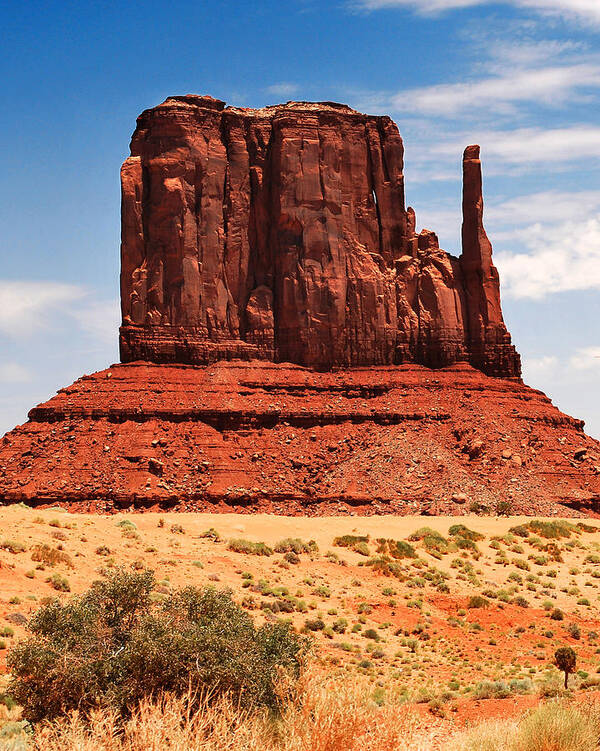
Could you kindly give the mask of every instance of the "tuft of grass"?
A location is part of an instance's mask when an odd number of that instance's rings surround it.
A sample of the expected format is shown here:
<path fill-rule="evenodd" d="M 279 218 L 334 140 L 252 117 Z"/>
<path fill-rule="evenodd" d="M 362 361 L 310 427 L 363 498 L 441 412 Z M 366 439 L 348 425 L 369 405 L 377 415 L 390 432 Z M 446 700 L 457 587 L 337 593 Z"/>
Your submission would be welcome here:
<path fill-rule="evenodd" d="M 4 539 L 0 544 L 0 549 L 5 550 L 11 553 L 16 554 L 24 552 L 27 550 L 27 546 L 23 543 L 19 541 L 15 540 L 8 539 Z"/>
<path fill-rule="evenodd" d="M 37 562 L 50 566 L 54 566 L 60 564 L 64 564 L 70 568 L 74 568 L 72 561 L 69 555 L 65 552 L 56 548 L 51 548 L 48 544 L 44 543 L 35 545 L 32 549 L 31 560 Z"/>

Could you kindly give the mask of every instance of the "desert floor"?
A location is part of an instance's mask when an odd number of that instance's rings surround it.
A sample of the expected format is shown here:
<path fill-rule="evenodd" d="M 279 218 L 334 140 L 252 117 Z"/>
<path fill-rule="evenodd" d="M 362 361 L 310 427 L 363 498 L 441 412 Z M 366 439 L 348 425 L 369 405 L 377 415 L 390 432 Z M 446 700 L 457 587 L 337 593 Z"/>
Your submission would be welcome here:
<path fill-rule="evenodd" d="M 153 513 L 125 513 L 106 516 L 67 513 L 61 509 L 30 509 L 20 505 L 0 508 L 0 671 L 6 671 L 6 656 L 13 643 L 26 635 L 25 621 L 45 597 L 66 598 L 83 591 L 110 566 L 124 565 L 155 570 L 158 599 L 182 585 L 228 587 L 256 619 L 288 618 L 314 635 L 316 661 L 328 672 L 368 679 L 377 703 L 400 696 L 441 721 L 461 725 L 486 718 L 514 715 L 560 690 L 561 676 L 551 663 L 557 646 L 572 646 L 577 654 L 579 672 L 570 678 L 575 692 L 594 692 L 600 683 L 600 524 L 553 519 L 537 527 L 526 517 L 331 517 L 305 518 L 264 515 Z M 458 522 L 468 528 L 450 531 Z"/>

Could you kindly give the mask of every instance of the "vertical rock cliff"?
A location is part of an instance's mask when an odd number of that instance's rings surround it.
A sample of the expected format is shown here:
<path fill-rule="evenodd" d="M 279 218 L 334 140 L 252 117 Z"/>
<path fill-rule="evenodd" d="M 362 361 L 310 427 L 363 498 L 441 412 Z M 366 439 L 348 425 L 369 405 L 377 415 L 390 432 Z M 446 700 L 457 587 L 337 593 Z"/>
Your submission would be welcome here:
<path fill-rule="evenodd" d="M 140 115 L 122 175 L 121 360 L 200 364 L 222 359 L 261 359 L 290 362 L 322 370 L 355 366 L 413 362 L 437 368 L 466 360 L 489 375 L 519 377 L 521 364 L 501 318 L 498 274 L 491 261 L 491 246 L 482 225 L 481 176 L 478 147 L 469 147 L 465 155 L 463 254 L 458 260 L 440 249 L 434 232 L 416 233 L 414 211 L 405 208 L 402 140 L 391 118 L 367 116 L 340 104 L 295 102 L 257 110 L 233 108 L 211 97 L 190 96 L 174 97 Z"/>

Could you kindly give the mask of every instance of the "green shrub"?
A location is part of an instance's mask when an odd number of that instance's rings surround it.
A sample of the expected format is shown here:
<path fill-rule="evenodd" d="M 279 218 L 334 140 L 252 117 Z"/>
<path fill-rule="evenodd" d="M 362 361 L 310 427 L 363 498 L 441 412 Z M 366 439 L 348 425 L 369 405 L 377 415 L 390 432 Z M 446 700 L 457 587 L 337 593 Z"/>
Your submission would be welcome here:
<path fill-rule="evenodd" d="M 54 573 L 46 580 L 56 591 L 70 592 L 70 586 L 69 582 L 67 578 L 58 573 Z"/>
<path fill-rule="evenodd" d="M 313 540 L 306 542 L 299 538 L 285 538 L 276 543 L 274 547 L 275 552 L 282 553 L 294 552 L 297 556 L 302 553 L 313 553 L 318 551 L 318 547 L 315 541 Z"/>
<path fill-rule="evenodd" d="M 0 544 L 0 548 L 14 554 L 25 552 L 27 548 L 25 544 L 19 541 L 15 540 L 5 539 Z"/>
<path fill-rule="evenodd" d="M 166 691 L 181 695 L 190 691 L 196 695 L 206 688 L 215 696 L 227 692 L 238 698 L 243 705 L 264 705 L 277 708 L 274 680 L 279 670 L 284 669 L 296 677 L 307 642 L 299 637 L 287 623 L 265 624 L 257 629 L 247 613 L 231 599 L 231 591 L 190 587 L 172 592 L 160 602 L 153 602 L 154 576 L 150 571 L 137 572 L 115 569 L 102 581 L 94 582 L 88 592 L 65 603 L 53 599 L 39 609 L 29 624 L 31 636 L 13 649 L 8 660 L 13 677 L 8 691 L 22 707 L 24 717 L 32 722 L 54 717 L 74 708 L 86 711 L 97 705 L 109 706 L 124 715 L 144 697 Z"/>
<path fill-rule="evenodd" d="M 376 540 L 378 544 L 377 553 L 390 556 L 395 559 L 410 558 L 416 558 L 417 554 L 413 546 L 405 541 L 401 541 L 390 539 L 380 538 Z"/>
<path fill-rule="evenodd" d="M 484 608 L 489 607 L 490 603 L 489 600 L 482 596 L 478 595 L 472 595 L 469 600 L 467 606 L 469 609 Z"/>
<path fill-rule="evenodd" d="M 202 533 L 199 537 L 203 539 L 209 539 L 215 542 L 218 542 L 222 539 L 218 531 L 211 527 L 207 530 Z"/>
<path fill-rule="evenodd" d="M 368 546 L 369 536 L 343 535 L 334 539 L 333 542 L 334 546 L 342 547 L 350 549 L 362 555 L 367 556 L 370 554 Z"/>
<path fill-rule="evenodd" d="M 263 556 L 269 556 L 273 554 L 273 550 L 263 542 L 254 542 L 240 538 L 230 540 L 228 544 L 228 549 L 234 552 L 245 554 L 249 554 Z"/>
<path fill-rule="evenodd" d="M 483 540 L 486 537 L 482 534 L 472 530 L 462 524 L 457 524 L 451 526 L 448 531 L 448 534 L 453 537 L 459 537 L 476 542 Z"/>

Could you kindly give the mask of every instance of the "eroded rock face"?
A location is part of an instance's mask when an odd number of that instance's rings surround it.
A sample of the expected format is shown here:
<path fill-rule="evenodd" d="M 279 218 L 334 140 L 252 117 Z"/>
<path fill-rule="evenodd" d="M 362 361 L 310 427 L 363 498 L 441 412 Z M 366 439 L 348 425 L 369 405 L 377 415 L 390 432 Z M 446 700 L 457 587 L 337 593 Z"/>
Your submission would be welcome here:
<path fill-rule="evenodd" d="M 219 359 L 257 359 L 290 362 L 321 370 L 352 366 L 417 363 L 436 368 L 465 360 L 491 376 L 519 377 L 520 362 L 501 317 L 498 276 L 482 221 L 481 171 L 478 146 L 465 151 L 463 254 L 459 260 L 440 250 L 435 232 L 415 232 L 415 213 L 404 203 L 403 144 L 395 124 L 387 117 L 366 116 L 338 103 L 291 103 L 257 110 L 233 108 L 207 96 L 172 97 L 141 115 L 122 172 L 121 360 L 167 363 L 206 364 Z"/>
<path fill-rule="evenodd" d="M 436 371 L 415 364 L 357 368 L 327 373 L 285 363 L 236 361 L 200 366 L 139 363 L 121 364 L 82 378 L 30 412 L 30 420 L 0 439 L 0 503 L 61 504 L 75 510 L 109 511 L 130 508 L 175 508 L 180 510 L 258 512 L 293 514 L 469 514 L 473 502 L 494 512 L 503 506 L 515 514 L 572 516 L 600 511 L 600 444 L 583 433 L 583 423 L 560 412 L 547 397 L 517 380 L 488 377 L 465 363 Z"/>

